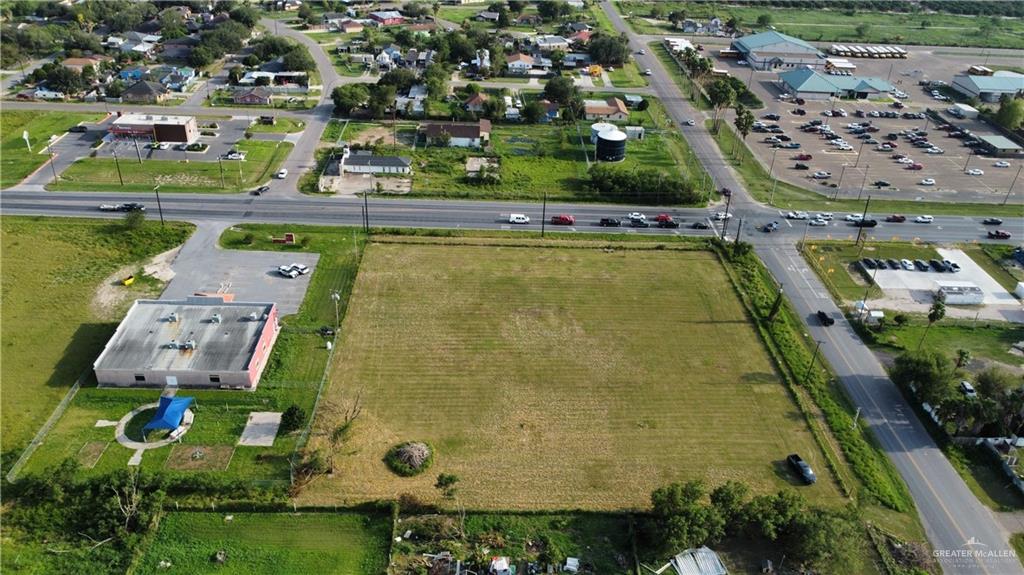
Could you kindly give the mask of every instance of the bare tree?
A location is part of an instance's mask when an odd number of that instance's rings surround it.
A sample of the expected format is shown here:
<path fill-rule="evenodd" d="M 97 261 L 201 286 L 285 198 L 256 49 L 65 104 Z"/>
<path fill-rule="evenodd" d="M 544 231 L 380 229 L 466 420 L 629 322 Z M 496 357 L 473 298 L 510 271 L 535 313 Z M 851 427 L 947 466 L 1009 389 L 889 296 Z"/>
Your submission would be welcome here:
<path fill-rule="evenodd" d="M 128 472 L 128 478 L 124 486 L 120 487 L 111 486 L 111 488 L 117 498 L 120 511 L 124 517 L 124 528 L 127 530 L 131 522 L 137 515 L 143 499 L 143 494 L 139 487 L 139 479 L 140 471 L 137 469 Z"/>

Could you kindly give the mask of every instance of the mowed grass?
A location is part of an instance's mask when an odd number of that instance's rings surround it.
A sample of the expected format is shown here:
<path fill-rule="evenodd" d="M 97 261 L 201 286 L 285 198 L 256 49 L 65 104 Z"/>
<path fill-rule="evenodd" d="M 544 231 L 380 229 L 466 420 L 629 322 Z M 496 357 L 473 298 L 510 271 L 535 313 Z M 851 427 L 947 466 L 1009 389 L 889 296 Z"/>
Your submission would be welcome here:
<path fill-rule="evenodd" d="M 377 244 L 366 248 L 325 400 L 343 408 L 358 401 L 362 409 L 349 442 L 340 449 L 334 476 L 314 483 L 299 499 L 305 503 L 350 503 L 411 493 L 428 500 L 438 500 L 433 479 L 441 472 L 459 475 L 460 502 L 477 509 L 605 509 L 646 508 L 651 490 L 668 482 L 700 478 L 714 485 L 734 478 L 763 493 L 796 484 L 782 461 L 788 453 L 801 452 L 822 475 L 817 485 L 800 489 L 812 502 L 839 503 L 839 494 L 799 410 L 785 390 L 716 257 L 703 251 L 569 249 Z M 389 446 L 408 440 L 429 441 L 437 450 L 433 469 L 418 478 L 398 478 L 381 461 Z M 334 429 L 340 422 L 322 414 L 317 429 Z"/>
<path fill-rule="evenodd" d="M 804 256 L 833 293 L 845 301 L 862 300 L 865 296 L 865 288 L 869 299 L 882 297 L 882 291 L 878 286 L 871 284 L 870 278 L 857 263 L 861 258 L 908 260 L 920 259 L 927 261 L 934 259 L 943 259 L 932 246 L 893 242 L 879 242 L 867 243 L 863 249 L 853 242 L 831 241 L 809 241 L 804 248 Z"/>
<path fill-rule="evenodd" d="M 275 124 L 264 124 L 258 121 L 249 127 L 246 131 L 254 133 L 290 133 L 299 132 L 305 129 L 305 122 L 285 117 L 277 117 Z"/>
<path fill-rule="evenodd" d="M 270 179 L 287 157 L 293 147 L 292 143 L 251 140 L 241 140 L 235 146 L 238 150 L 247 152 L 246 159 L 241 161 L 226 160 L 222 162 L 210 161 L 146 160 L 140 164 L 124 158 L 120 159 L 120 169 L 125 185 L 120 185 L 115 159 L 109 158 L 89 158 L 78 160 L 61 174 L 57 183 L 49 185 L 48 189 L 79 191 L 119 191 L 132 192 L 149 191 L 159 184 L 162 192 L 235 192 L 262 184 Z"/>
<path fill-rule="evenodd" d="M 0 247 L 3 253 L 1 338 L 3 342 L 3 360 L 0 364 L 0 374 L 3 416 L 0 420 L 3 452 L 23 448 L 71 386 L 90 365 L 116 327 L 116 323 L 94 306 L 93 299 L 103 280 L 124 266 L 138 262 L 182 243 L 191 232 L 191 225 L 170 223 L 164 228 L 151 221 L 139 230 L 128 231 L 119 223 L 60 218 L 5 217 L 0 218 Z"/>
<path fill-rule="evenodd" d="M 620 88 L 641 87 L 647 86 L 648 83 L 641 74 L 637 66 L 634 62 L 627 62 L 623 65 L 616 68 L 612 71 L 608 72 L 609 77 L 613 85 Z"/>
<path fill-rule="evenodd" d="M 161 521 L 155 538 L 139 563 L 138 573 L 195 574 L 205 573 L 232 574 L 274 573 L 280 575 L 299 574 L 380 575 L 387 567 L 387 546 L 390 535 L 390 524 L 387 516 L 349 513 L 233 513 L 233 520 L 226 522 L 224 513 L 168 513 Z M 224 550 L 227 556 L 224 565 L 211 560 L 219 550 Z M 160 561 L 170 561 L 171 568 L 159 568 Z"/>
<path fill-rule="evenodd" d="M 72 126 L 85 122 L 96 122 L 103 119 L 103 113 L 48 112 L 37 110 L 15 110 L 0 112 L 0 188 L 6 188 L 16 184 L 33 172 L 47 161 L 46 144 L 51 136 L 63 134 Z M 23 138 L 23 131 L 28 131 L 33 150 L 29 151 Z"/>

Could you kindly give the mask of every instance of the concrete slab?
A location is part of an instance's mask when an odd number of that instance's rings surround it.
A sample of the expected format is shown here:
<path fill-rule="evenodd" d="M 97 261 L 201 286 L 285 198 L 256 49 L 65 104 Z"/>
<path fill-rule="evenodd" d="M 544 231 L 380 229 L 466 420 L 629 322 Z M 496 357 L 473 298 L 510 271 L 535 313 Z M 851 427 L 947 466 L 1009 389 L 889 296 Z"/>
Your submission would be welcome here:
<path fill-rule="evenodd" d="M 282 414 L 279 412 L 251 412 L 245 427 L 237 445 L 248 446 L 271 447 L 277 434 L 277 431 L 280 425 Z"/>
<path fill-rule="evenodd" d="M 957 273 L 929 271 L 925 272 L 904 270 L 879 270 L 874 273 L 875 280 L 883 291 L 897 290 L 909 292 L 910 296 L 917 302 L 931 302 L 939 282 L 956 285 L 973 284 L 979 287 L 984 293 L 983 303 L 987 305 L 1019 305 L 1019 301 L 1006 291 L 965 253 L 958 249 L 936 249 L 942 257 L 960 264 L 961 271 Z"/>
<path fill-rule="evenodd" d="M 236 301 L 273 302 L 277 304 L 282 316 L 297 313 L 308 288 L 319 258 L 319 254 L 264 252 L 260 251 L 226 250 L 219 247 L 218 240 L 221 233 L 229 224 L 205 223 L 200 225 L 196 232 L 185 244 L 172 264 L 175 276 L 162 294 L 161 299 L 172 299 L 183 298 L 198 292 L 221 293 L 233 293 Z M 293 278 L 282 277 L 277 271 L 278 266 L 298 263 L 310 267 L 310 273 Z"/>

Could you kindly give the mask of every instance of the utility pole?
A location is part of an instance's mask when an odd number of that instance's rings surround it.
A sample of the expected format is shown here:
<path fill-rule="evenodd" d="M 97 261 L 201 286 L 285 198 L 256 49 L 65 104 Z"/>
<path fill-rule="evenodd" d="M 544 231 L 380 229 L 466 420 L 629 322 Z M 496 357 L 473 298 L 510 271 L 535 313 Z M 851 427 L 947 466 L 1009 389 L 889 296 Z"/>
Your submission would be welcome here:
<path fill-rule="evenodd" d="M 547 192 L 545 191 L 543 196 L 542 213 L 541 226 L 542 224 L 541 234 L 543 239 L 545 237 L 546 219 L 546 212 Z"/>
<path fill-rule="evenodd" d="M 743 222 L 743 218 L 740 218 L 738 221 L 737 235 L 734 240 L 734 245 L 738 244 L 740 240 L 740 238 Z"/>
<path fill-rule="evenodd" d="M 864 295 L 862 299 L 864 303 L 866 309 L 866 304 L 868 297 L 869 292 L 871 285 L 875 284 L 876 277 L 877 275 L 878 267 L 876 266 L 873 271 L 872 275 L 871 280 L 866 287 Z"/>
<path fill-rule="evenodd" d="M 727 204 L 725 213 L 725 217 L 723 221 L 722 239 L 725 240 L 727 235 L 727 231 L 730 219 L 730 208 L 731 204 L 732 194 L 727 197 Z"/>
<path fill-rule="evenodd" d="M 963 170 L 966 171 L 968 167 L 968 165 L 971 159 L 974 154 L 974 149 L 972 148 L 967 157 Z"/>
<path fill-rule="evenodd" d="M 56 182 L 57 180 L 57 174 L 55 170 L 54 159 L 54 155 L 51 147 L 50 140 L 47 143 L 47 148 L 49 156 L 50 161 L 50 165 L 53 175 L 53 181 Z"/>
<path fill-rule="evenodd" d="M 862 140 L 855 162 L 854 167 L 858 167 L 861 154 L 866 143 L 866 140 Z"/>
<path fill-rule="evenodd" d="M 812 357 L 808 370 L 804 378 L 805 385 L 808 381 L 816 359 L 820 348 L 823 342 L 819 340 L 816 340 L 816 346 L 814 351 Z"/>
<path fill-rule="evenodd" d="M 1003 200 L 1002 205 L 1006 205 L 1013 188 L 1017 180 L 1021 173 L 1022 168 L 1024 168 L 1024 164 L 1018 168 L 1018 171 L 1015 176 L 1008 188 L 1007 193 Z"/>
<path fill-rule="evenodd" d="M 868 171 L 871 165 L 866 164 L 864 175 L 860 189 L 858 194 L 857 201 L 860 201 L 862 195 L 866 184 L 866 180 L 868 176 Z"/>
<path fill-rule="evenodd" d="M 800 245 L 800 249 L 803 250 L 810 225 L 810 219 L 808 219 L 805 223 L 805 229 L 801 241 Z"/>
<path fill-rule="evenodd" d="M 156 196 L 157 201 L 158 205 L 158 210 L 161 224 L 162 228 L 165 225 L 164 218 L 162 211 L 162 206 L 159 194 L 159 190 L 160 184 L 155 186 L 153 190 Z"/>
<path fill-rule="evenodd" d="M 224 171 L 221 157 L 218 157 L 218 161 L 220 174 L 221 188 L 225 188 L 226 186 L 225 182 Z"/>
<path fill-rule="evenodd" d="M 132 137 L 135 147 L 140 166 L 143 162 L 140 149 L 138 143 L 137 138 L 133 133 Z"/>
<path fill-rule="evenodd" d="M 119 162 L 116 150 L 116 144 L 114 144 L 112 148 L 114 161 L 120 184 L 122 187 L 124 184 L 122 174 L 119 166 Z"/>
<path fill-rule="evenodd" d="M 862 214 L 861 223 L 866 218 L 868 206 L 870 202 L 871 196 L 869 195 L 865 203 L 864 210 Z M 858 226 L 858 230 L 857 243 L 860 243 L 864 230 L 863 224 Z M 858 252 L 858 258 L 859 258 L 864 248 L 864 244 L 861 244 L 860 250 Z"/>
<path fill-rule="evenodd" d="M 836 200 L 840 191 L 845 171 L 848 165 L 847 163 L 844 163 L 841 168 L 841 172 L 839 180 L 837 184 L 836 191 L 832 200 Z"/>
<path fill-rule="evenodd" d="M 364 230 L 367 235 L 371 234 L 370 233 L 369 223 L 368 200 L 368 195 L 369 191 L 364 193 Z"/>

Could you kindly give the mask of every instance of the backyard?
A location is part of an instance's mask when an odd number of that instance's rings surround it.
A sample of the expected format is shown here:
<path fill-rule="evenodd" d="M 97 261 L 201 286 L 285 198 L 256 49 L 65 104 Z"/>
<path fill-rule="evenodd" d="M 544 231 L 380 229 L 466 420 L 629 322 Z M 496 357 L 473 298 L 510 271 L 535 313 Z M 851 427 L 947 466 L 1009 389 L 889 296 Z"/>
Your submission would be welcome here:
<path fill-rule="evenodd" d="M 245 160 L 206 161 L 146 160 L 140 164 L 125 160 L 120 161 L 120 172 L 125 184 L 120 185 L 116 160 L 104 158 L 87 158 L 76 161 L 60 175 L 58 182 L 47 187 L 54 190 L 91 191 L 121 191 L 132 192 L 149 191 L 159 184 L 162 192 L 237 192 L 266 183 L 288 156 L 294 145 L 290 143 L 253 140 L 240 140 L 235 147 L 246 154 Z"/>
<path fill-rule="evenodd" d="M 800 491 L 811 501 L 833 506 L 843 501 L 805 420 L 788 393 L 737 298 L 721 265 L 711 252 L 692 250 L 566 248 L 415 245 L 400 242 L 371 245 L 365 253 L 325 399 L 342 410 L 357 404 L 361 411 L 337 460 L 334 474 L 310 485 L 298 500 L 305 504 L 349 504 L 409 493 L 431 502 L 439 498 L 432 482 L 439 471 L 460 476 L 460 501 L 475 509 L 616 509 L 646 507 L 651 489 L 672 481 L 701 478 L 712 484 L 734 478 L 762 493 L 797 484 L 783 463 L 786 455 L 798 451 L 817 468 L 821 481 Z M 398 478 L 380 460 L 391 445 L 408 440 L 427 441 L 438 451 L 431 472 L 415 478 Z M 315 428 L 321 431 L 338 426 L 337 416 L 321 414 Z M 327 449 L 324 439 L 315 439 L 313 446 Z"/>
<path fill-rule="evenodd" d="M 35 110 L 12 110 L 0 113 L 0 181 L 0 188 L 6 188 L 18 183 L 45 163 L 48 158 L 46 151 L 46 144 L 51 136 L 63 134 L 71 127 L 81 123 L 99 122 L 105 115 L 101 113 L 51 112 Z M 32 150 L 29 150 L 23 137 L 23 132 L 28 132 Z"/>
<path fill-rule="evenodd" d="M 273 573 L 282 575 L 297 574 L 380 575 L 387 567 L 390 521 L 387 516 L 351 512 L 333 513 L 233 513 L 229 522 L 222 513 L 181 512 L 167 514 L 161 521 L 155 537 L 139 563 L 139 573 L 195 574 L 204 573 L 232 574 Z M 225 551 L 225 561 L 221 565 L 212 559 L 218 551 Z M 160 567 L 162 561 L 170 562 L 170 567 Z"/>
<path fill-rule="evenodd" d="M 141 264 L 150 257 L 180 245 L 191 233 L 192 225 L 171 223 L 165 227 L 150 222 L 138 229 L 128 229 L 120 223 L 58 218 L 37 218 L 6 216 L 0 220 L 5 269 L 2 278 L 2 338 L 4 342 L 4 355 L 0 373 L 2 387 L 2 450 L 6 453 L 24 447 L 77 379 L 85 373 L 116 327 L 119 318 L 133 298 L 159 295 L 160 284 L 140 280 L 131 287 L 111 287 L 103 282 L 120 270 L 141 275 Z M 97 300 L 97 292 L 113 289 L 116 297 Z"/>

